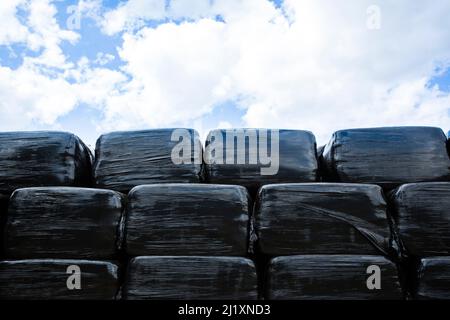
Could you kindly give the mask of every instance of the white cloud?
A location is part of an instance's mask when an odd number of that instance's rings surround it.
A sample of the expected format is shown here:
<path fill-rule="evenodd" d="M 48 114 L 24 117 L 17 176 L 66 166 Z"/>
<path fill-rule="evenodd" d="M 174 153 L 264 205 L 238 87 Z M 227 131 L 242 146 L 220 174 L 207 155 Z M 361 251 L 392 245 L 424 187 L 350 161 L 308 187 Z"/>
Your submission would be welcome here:
<path fill-rule="evenodd" d="M 232 129 L 233 127 L 231 123 L 227 121 L 220 121 L 217 127 L 219 129 Z"/>
<path fill-rule="evenodd" d="M 127 80 L 126 76 L 121 72 L 101 67 L 93 67 L 86 58 L 79 62 L 78 68 L 70 71 L 70 76 L 77 80 L 72 86 L 72 90 L 77 93 L 78 103 L 84 103 L 92 107 L 94 107 L 102 111 L 105 105 L 107 99 L 111 96 L 119 95 L 119 85 Z"/>
<path fill-rule="evenodd" d="M 120 58 L 127 63 L 123 70 L 132 76 L 132 80 L 123 88 L 124 94 L 110 97 L 106 106 L 106 127 L 126 129 L 137 125 L 154 127 L 159 126 L 167 126 L 173 123 L 195 119 L 211 111 L 215 104 L 227 98 L 232 90 L 232 85 L 227 77 L 232 60 L 229 56 L 234 53 L 222 50 L 222 41 L 226 40 L 221 35 L 225 26 L 212 20 L 204 19 L 197 23 L 180 25 L 170 24 L 164 24 L 156 29 L 146 28 L 136 35 L 128 34 L 124 35 L 124 44 L 119 52 Z"/>
<path fill-rule="evenodd" d="M 187 17 L 191 19 L 197 19 L 205 17 L 210 17 L 214 15 L 215 11 L 214 5 L 212 1 L 208 0 L 170 0 L 170 5 L 167 9 L 166 15 L 171 18 L 176 19 L 182 19 Z"/>
<path fill-rule="evenodd" d="M 35 0 L 33 1 L 2 1 L 0 12 L 1 19 L 0 26 L 0 45 L 10 45 L 18 43 L 37 53 L 34 57 L 25 56 L 22 64 L 15 70 L 5 66 L 0 66 L 0 111 L 2 118 L 0 125 L 1 129 L 26 129 L 31 123 L 36 122 L 46 125 L 51 125 L 61 116 L 72 110 L 76 103 L 77 97 L 70 84 L 60 74 L 57 70 L 70 67 L 60 47 L 62 41 L 74 42 L 79 38 L 76 33 L 61 29 L 55 20 L 56 8 L 47 0 Z M 20 8 L 21 18 L 17 15 Z"/>
<path fill-rule="evenodd" d="M 6 67 L 0 68 L 0 94 L 5 97 L 0 103 L 1 127 L 23 127 L 31 121 L 50 124 L 83 102 L 99 110 L 104 119 L 98 124 L 99 131 L 198 124 L 201 118 L 214 112 L 215 107 L 233 100 L 244 112 L 242 123 L 248 127 L 294 128 L 312 130 L 321 144 L 326 142 L 334 130 L 351 127 L 399 125 L 436 125 L 448 130 L 450 94 L 428 84 L 431 78 L 450 65 L 450 3 L 432 0 L 417 2 L 402 0 L 380 2 L 381 16 L 381 30 L 367 29 L 367 9 L 373 2 L 366 0 L 286 0 L 280 9 L 268 0 L 172 0 L 168 6 L 164 0 L 132 0 L 121 3 L 117 8 L 101 13 L 98 0 L 82 1 L 83 14 L 97 19 L 106 35 L 120 34 L 123 40 L 118 50 L 122 66 L 119 70 L 106 69 L 106 64 L 112 57 L 100 52 L 94 62 L 82 58 L 77 64 L 68 63 L 61 46 L 62 41 L 83 41 L 77 33 L 62 28 L 56 23 L 54 6 L 48 0 L 27 1 L 23 0 L 0 5 L 0 26 L 15 26 L 0 30 L 0 44 L 23 43 L 40 53 L 37 58 L 26 57 L 18 71 Z M 17 7 L 30 13 L 25 23 L 16 17 Z M 147 26 L 150 20 L 166 20 L 163 24 Z M 240 122 L 228 118 L 217 124 Z"/>
<path fill-rule="evenodd" d="M 83 18 L 89 18 L 99 23 L 101 23 L 103 18 L 102 17 L 103 8 L 102 7 L 102 0 L 78 0 L 78 2 L 76 5 L 78 11 L 77 13 L 82 16 L 80 17 Z M 80 20 L 80 27 L 82 27 L 82 24 Z"/>
<path fill-rule="evenodd" d="M 125 2 L 121 2 L 117 7 L 104 13 L 103 18 L 100 24 L 104 33 L 111 35 L 125 31 L 132 32 L 145 26 L 145 22 L 152 21 L 161 21 L 166 19 L 173 20 L 177 20 L 187 18 L 193 20 L 206 17 L 212 17 L 218 13 L 214 1 L 208 0 L 170 0 L 167 4 L 165 0 L 130 0 Z M 227 0 L 231 3 L 237 0 Z"/>
<path fill-rule="evenodd" d="M 127 2 L 121 2 L 117 8 L 106 12 L 102 26 L 104 32 L 109 35 L 112 35 L 125 29 L 133 29 L 142 26 L 145 20 L 158 20 L 165 17 L 165 1 L 159 0 L 131 0 Z"/>
<path fill-rule="evenodd" d="M 51 0 L 12 0 L 10 1 L 2 1 L 0 5 L 0 45 L 10 45 L 18 43 L 26 45 L 28 49 L 39 53 L 38 57 L 28 58 L 28 61 L 38 64 L 42 64 L 46 66 L 62 68 L 67 67 L 65 57 L 60 47 L 61 42 L 66 41 L 74 43 L 79 39 L 79 35 L 73 31 L 61 29 L 55 18 L 57 11 Z M 23 12 L 20 19 L 18 14 L 19 9 Z"/>
<path fill-rule="evenodd" d="M 68 63 L 65 55 L 61 48 L 61 42 L 66 41 L 74 43 L 79 39 L 79 35 L 73 31 L 62 29 L 55 18 L 57 11 L 52 1 L 42 0 L 25 1 L 1 2 L 0 17 L 7 19 L 0 22 L 0 26 L 11 27 L 0 30 L 0 45 L 9 46 L 16 43 L 24 44 L 28 49 L 36 52 L 35 56 L 24 56 L 22 64 L 16 69 L 0 65 L 0 111 L 1 117 L 0 130 L 24 130 L 36 127 L 46 127 L 51 128 L 57 125 L 57 120 L 70 112 L 80 104 L 85 103 L 100 108 L 109 94 L 114 94 L 116 85 L 127 78 L 120 72 L 103 68 L 93 68 L 85 57 L 78 64 Z M 110 55 L 98 55 L 98 61 L 100 65 L 106 61 L 111 59 Z M 22 10 L 21 20 L 17 17 L 18 9 Z M 12 27 L 19 33 L 14 34 Z"/>
<path fill-rule="evenodd" d="M 8 1 L 0 1 L 0 45 L 9 45 L 15 42 L 25 42 L 28 34 L 28 30 L 19 20 L 16 15 L 19 6 L 23 5 L 25 1 L 23 0 L 12 0 Z"/>
<path fill-rule="evenodd" d="M 1 127 L 4 130 L 24 130 L 34 121 L 47 125 L 53 124 L 59 116 L 64 115 L 72 109 L 77 99 L 69 84 L 61 78 L 49 78 L 31 65 L 24 65 L 15 70 L 4 67 L 0 67 L 0 95 L 2 98 L 0 101 L 0 111 L 2 116 Z"/>
<path fill-rule="evenodd" d="M 333 130 L 349 127 L 398 125 L 435 125 L 444 127 L 449 124 L 448 103 L 448 93 L 440 93 L 435 88 L 427 88 L 427 81 L 434 75 L 437 62 L 450 62 L 450 44 L 447 40 L 450 36 L 450 23 L 443 16 L 450 11 L 450 4 L 445 5 L 428 2 L 413 5 L 406 1 L 386 2 L 381 6 L 382 24 L 380 31 L 371 31 L 365 28 L 365 12 L 369 2 L 346 2 L 340 5 L 326 6 L 329 1 L 287 1 L 294 22 L 288 30 L 282 31 L 266 25 L 261 26 L 260 32 L 254 33 L 246 44 L 249 50 L 265 51 L 263 55 L 250 54 L 238 69 L 249 68 L 252 72 L 239 73 L 236 81 L 243 81 L 254 100 L 249 102 L 245 121 L 250 126 L 288 127 L 309 129 L 316 133 L 320 142 L 326 141 Z"/>
<path fill-rule="evenodd" d="M 89 64 L 72 69 L 63 74 L 49 75 L 33 64 L 26 63 L 15 70 L 6 67 L 0 67 L 0 111 L 1 117 L 0 130 L 25 130 L 38 126 L 51 127 L 56 124 L 58 118 L 67 114 L 81 103 L 85 103 L 91 106 L 97 106 L 100 112 L 105 102 L 105 98 L 116 93 L 116 88 L 118 84 L 126 79 L 122 73 L 104 68 L 92 68 Z"/>
<path fill-rule="evenodd" d="M 191 16 L 195 20 L 179 24 L 167 23 L 154 28 L 144 27 L 137 32 L 129 29 L 125 30 L 120 56 L 126 63 L 124 70 L 132 79 L 124 89 L 125 93 L 111 98 L 107 101 L 105 128 L 131 128 L 137 123 L 141 126 L 165 126 L 188 119 L 195 119 L 212 111 L 215 105 L 228 100 L 236 100 L 245 110 L 244 123 L 250 127 L 271 127 L 308 129 L 317 134 L 319 142 L 324 143 L 335 129 L 350 127 L 395 125 L 434 125 L 444 127 L 449 123 L 449 94 L 427 85 L 439 65 L 450 65 L 450 20 L 446 18 L 450 9 L 450 5 L 444 2 L 426 1 L 414 4 L 409 1 L 386 1 L 380 6 L 382 17 L 380 30 L 369 30 L 366 25 L 366 11 L 372 1 L 348 1 L 286 0 L 282 9 L 277 9 L 271 2 L 263 0 L 233 1 L 196 1 L 192 8 L 187 6 L 185 1 L 177 0 L 165 12 L 169 18 Z M 220 14 L 225 23 L 210 18 Z M 137 18 L 132 15 L 127 18 L 134 22 Z"/>

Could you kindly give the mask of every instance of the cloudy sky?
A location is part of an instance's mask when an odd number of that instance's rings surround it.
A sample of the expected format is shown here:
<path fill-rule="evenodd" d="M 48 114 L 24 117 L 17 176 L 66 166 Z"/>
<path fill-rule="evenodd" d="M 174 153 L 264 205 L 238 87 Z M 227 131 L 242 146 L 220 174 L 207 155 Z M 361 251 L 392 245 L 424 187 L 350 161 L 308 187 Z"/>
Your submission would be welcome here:
<path fill-rule="evenodd" d="M 68 1 L 35 0 L 1 0 L 0 5 L 0 131 L 49 129 L 72 131 L 92 145 L 99 134 L 110 131 L 165 127 L 194 127 L 204 135 L 211 129 L 221 127 L 258 127 L 304 129 L 314 132 L 319 143 L 326 142 L 333 131 L 344 128 L 401 125 L 431 125 L 450 130 L 450 1 L 370 0 L 134 0 L 127 1 L 97 0 Z"/>

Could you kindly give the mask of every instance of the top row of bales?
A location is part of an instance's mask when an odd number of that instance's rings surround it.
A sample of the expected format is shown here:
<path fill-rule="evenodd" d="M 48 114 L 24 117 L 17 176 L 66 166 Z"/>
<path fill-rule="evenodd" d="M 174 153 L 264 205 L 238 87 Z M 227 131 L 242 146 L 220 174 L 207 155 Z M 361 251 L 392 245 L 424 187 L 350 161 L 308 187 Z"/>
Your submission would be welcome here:
<path fill-rule="evenodd" d="M 75 186 L 104 188 L 126 193 L 138 185 L 161 183 L 208 183 L 241 185 L 255 191 L 263 185 L 278 183 L 303 183 L 324 181 L 337 182 L 376 184 L 386 189 L 391 189 L 406 183 L 438 181 L 450 181 L 449 141 L 441 129 L 430 127 L 388 127 L 382 128 L 342 130 L 335 133 L 327 145 L 318 149 L 314 135 L 308 131 L 294 130 L 238 129 L 212 131 L 208 136 L 204 151 L 197 132 L 191 129 L 168 129 L 112 133 L 103 135 L 98 139 L 94 157 L 84 143 L 73 134 L 60 132 L 14 132 L 0 133 L 0 194 L 9 194 L 17 188 L 51 186 Z"/>

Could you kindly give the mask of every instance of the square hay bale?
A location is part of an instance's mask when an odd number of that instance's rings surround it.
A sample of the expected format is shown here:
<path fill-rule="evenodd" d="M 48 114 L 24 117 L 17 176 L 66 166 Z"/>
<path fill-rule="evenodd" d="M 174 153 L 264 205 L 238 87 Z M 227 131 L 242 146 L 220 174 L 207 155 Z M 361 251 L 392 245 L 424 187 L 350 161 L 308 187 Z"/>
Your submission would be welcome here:
<path fill-rule="evenodd" d="M 257 279 L 255 267 L 252 261 L 246 258 L 228 257 L 155 257 L 137 257 L 131 261 L 128 270 L 123 295 L 125 299 L 131 300 L 164 299 L 187 300 L 252 300 L 257 299 Z"/>
<path fill-rule="evenodd" d="M 214 130 L 209 133 L 206 143 L 205 156 L 205 166 L 207 179 L 210 183 L 243 185 L 251 190 L 256 190 L 261 186 L 266 184 L 302 182 L 315 182 L 318 178 L 318 166 L 316 148 L 316 141 L 314 136 L 310 131 L 292 130 L 240 129 L 224 130 Z"/>
<path fill-rule="evenodd" d="M 18 188 L 52 186 L 89 186 L 92 181 L 91 173 L 92 163 L 92 156 L 89 150 L 81 140 L 76 136 L 70 133 L 58 132 L 2 132 L 0 135 L 0 193 L 9 194 Z"/>
<path fill-rule="evenodd" d="M 16 190 L 11 197 L 9 210 L 5 230 L 5 252 L 7 257 L 18 259 L 40 258 L 97 259 L 113 259 L 121 241 L 120 225 L 122 216 L 122 195 L 116 192 L 107 190 L 63 187 L 47 187 L 45 188 L 29 188 Z"/>
<path fill-rule="evenodd" d="M 300 256 L 279 257 L 272 260 L 269 265 L 266 287 L 266 299 L 273 300 L 391 300 L 404 299 L 398 277 L 396 266 L 384 257 L 378 256 L 343 255 L 302 255 Z M 370 277 L 379 275 L 379 280 Z"/>
<path fill-rule="evenodd" d="M 158 130 L 115 132 L 103 135 L 97 140 L 96 149 L 96 158 L 94 166 L 94 177 L 96 187 L 110 189 L 127 193 L 134 187 L 139 185 L 159 183 L 192 183 L 201 182 L 202 148 L 197 131 L 190 129 L 158 129 Z M 185 163 L 173 163 L 172 152 L 179 160 Z M 186 146 L 183 152 L 176 147 Z M 177 132 L 184 135 L 182 139 Z"/>
<path fill-rule="evenodd" d="M 336 131 L 326 147 L 323 154 L 324 164 L 327 172 L 326 177 L 327 181 L 334 181 L 356 183 L 369 183 L 378 184 L 387 189 L 391 189 L 406 183 L 438 181 L 450 181 L 450 161 L 446 149 L 446 137 L 442 129 L 429 127 L 387 127 L 385 128 L 355 129 Z"/>
<path fill-rule="evenodd" d="M 395 212 L 394 217 L 400 238 L 407 252 L 410 255 L 417 257 L 438 256 L 450 255 L 450 182 L 436 182 L 432 183 L 423 183 L 407 184 L 400 187 L 391 193 L 392 200 L 395 208 Z"/>
<path fill-rule="evenodd" d="M 267 185 L 260 189 L 255 207 L 255 228 L 258 238 L 258 244 L 259 252 L 271 256 L 306 254 L 362 254 L 389 255 L 392 239 L 386 211 L 386 204 L 380 187 L 375 185 L 344 184 L 330 183 L 316 183 L 314 184 L 289 184 Z"/>
<path fill-rule="evenodd" d="M 130 192 L 129 197 L 126 221 L 126 253 L 132 256 L 159 255 L 194 255 L 217 256 L 243 256 L 247 255 L 249 219 L 249 197 L 245 188 L 238 186 L 196 184 L 158 184 L 140 186 L 135 188 Z"/>
<path fill-rule="evenodd" d="M 431 257 L 427 258 L 421 259 L 419 268 L 418 269 L 416 290 L 414 295 L 415 299 L 450 300 L 450 257 Z"/>
<path fill-rule="evenodd" d="M 78 260 L 45 260 L 24 260 L 0 261 L 0 300 L 114 300 L 119 291 L 118 270 L 118 265 L 109 262 Z"/>

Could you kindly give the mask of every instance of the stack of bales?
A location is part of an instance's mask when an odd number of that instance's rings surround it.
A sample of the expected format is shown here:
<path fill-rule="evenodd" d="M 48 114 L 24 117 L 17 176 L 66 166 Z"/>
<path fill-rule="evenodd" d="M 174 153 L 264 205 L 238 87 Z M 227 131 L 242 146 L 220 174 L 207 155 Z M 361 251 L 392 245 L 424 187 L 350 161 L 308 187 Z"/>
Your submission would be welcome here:
<path fill-rule="evenodd" d="M 337 131 L 323 152 L 323 162 L 326 169 L 325 180 L 357 183 L 371 183 L 380 185 L 388 192 L 392 222 L 392 230 L 397 240 L 397 250 L 401 258 L 399 261 L 406 279 L 406 289 L 415 298 L 450 298 L 449 270 L 447 255 L 450 253 L 449 229 L 450 214 L 448 210 L 450 190 L 450 173 L 450 163 L 447 138 L 441 129 L 429 127 L 394 127 L 392 128 L 358 129 Z"/>
<path fill-rule="evenodd" d="M 136 300 L 149 299 L 257 299 L 256 273 L 254 263 L 247 258 L 249 219 L 249 198 L 245 187 L 198 184 L 202 175 L 202 149 L 198 134 L 193 130 L 167 130 L 113 133 L 100 137 L 97 143 L 94 176 L 96 185 L 128 193 L 128 201 L 125 223 L 125 252 L 129 262 L 123 290 L 124 299 Z M 178 149 L 180 142 L 185 148 Z M 173 151 L 178 150 L 174 158 Z M 180 131 L 180 136 L 173 135 Z"/>
<path fill-rule="evenodd" d="M 427 127 L 395 127 L 343 130 L 335 133 L 327 145 L 317 149 L 314 135 L 308 131 L 249 129 L 215 130 L 209 134 L 203 151 L 197 132 L 191 129 L 168 129 L 112 133 L 101 136 L 97 141 L 95 159 L 81 140 L 72 134 L 56 132 L 28 132 L 0 133 L 0 217 L 2 221 L 2 259 L 0 263 L 0 299 L 220 299 L 402 299 L 405 294 L 417 298 L 450 298 L 450 217 L 447 209 L 450 204 L 450 144 L 441 129 Z"/>
<path fill-rule="evenodd" d="M 118 242 L 119 226 L 122 213 L 122 196 L 114 192 L 81 188 L 91 185 L 91 153 L 80 139 L 72 134 L 57 132 L 32 132 L 20 133 L 0 133 L 0 191 L 9 198 L 9 207 L 7 212 L 2 212 L 4 223 L 4 257 L 0 264 L 0 299 L 114 299 L 119 290 L 118 265 L 108 261 L 115 258 Z"/>
<path fill-rule="evenodd" d="M 319 184 L 318 163 L 315 139 L 311 132 L 287 130 L 276 131 L 256 130 L 256 134 L 250 130 L 220 130 L 211 132 L 206 143 L 207 147 L 217 139 L 225 141 L 234 135 L 247 138 L 244 143 L 224 144 L 222 155 L 223 161 L 217 164 L 206 158 L 206 175 L 210 183 L 238 184 L 247 187 L 252 194 L 258 189 L 252 219 L 254 227 L 251 239 L 256 239 L 255 252 L 261 275 L 260 287 L 265 299 L 354 299 L 401 298 L 402 294 L 395 264 L 387 259 L 392 249 L 390 244 L 393 240 L 381 188 L 377 186 L 341 184 Z M 270 150 L 272 161 L 278 155 L 279 171 L 272 175 L 261 175 L 262 162 L 252 166 L 247 163 L 222 163 L 227 159 L 240 154 L 248 161 L 255 154 L 259 156 L 261 147 L 269 149 L 272 144 L 266 136 L 279 139 L 278 154 Z M 382 290 L 371 291 L 366 287 L 367 268 L 375 264 L 380 266 L 383 277 Z M 249 143 L 254 136 L 262 140 L 255 144 Z"/>

